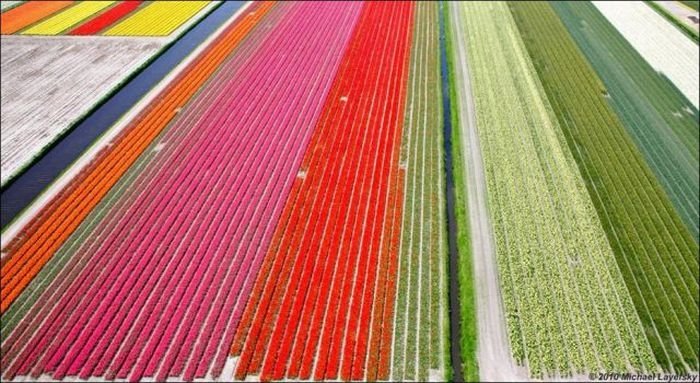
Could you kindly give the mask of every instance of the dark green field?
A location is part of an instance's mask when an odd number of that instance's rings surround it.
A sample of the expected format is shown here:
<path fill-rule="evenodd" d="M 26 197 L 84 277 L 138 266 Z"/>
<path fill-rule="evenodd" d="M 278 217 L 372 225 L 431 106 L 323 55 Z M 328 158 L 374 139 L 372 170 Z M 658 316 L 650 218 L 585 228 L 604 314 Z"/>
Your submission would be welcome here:
<path fill-rule="evenodd" d="M 694 236 L 698 237 L 698 186 L 698 154 L 700 149 L 698 142 L 698 111 L 667 78 L 654 70 L 590 2 L 568 2 L 558 1 L 551 4 L 586 57 L 605 85 L 609 94 L 607 98 L 664 188 L 679 214 Z"/>

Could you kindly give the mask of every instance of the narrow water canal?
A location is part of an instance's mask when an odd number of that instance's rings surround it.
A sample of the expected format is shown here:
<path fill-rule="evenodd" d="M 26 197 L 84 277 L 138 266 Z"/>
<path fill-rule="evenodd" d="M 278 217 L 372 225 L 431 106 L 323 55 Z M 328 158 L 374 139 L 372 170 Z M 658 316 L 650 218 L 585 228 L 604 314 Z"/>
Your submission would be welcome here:
<path fill-rule="evenodd" d="M 451 380 L 458 382 L 464 382 L 461 357 L 461 332 L 458 269 L 457 224 L 455 206 L 455 187 L 452 160 L 452 122 L 449 84 L 450 78 L 446 47 L 445 19 L 444 12 L 445 2 L 441 0 L 439 16 L 440 40 L 441 70 L 441 78 L 443 117 L 444 163 L 446 174 L 446 206 L 448 229 L 449 275 L 450 336 L 450 353 L 453 371 Z"/>

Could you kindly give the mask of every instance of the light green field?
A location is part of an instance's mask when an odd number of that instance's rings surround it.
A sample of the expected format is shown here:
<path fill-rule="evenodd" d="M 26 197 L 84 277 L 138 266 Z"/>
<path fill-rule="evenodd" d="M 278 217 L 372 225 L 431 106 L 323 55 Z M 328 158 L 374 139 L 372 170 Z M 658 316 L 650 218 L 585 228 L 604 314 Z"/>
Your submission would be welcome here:
<path fill-rule="evenodd" d="M 489 206 L 494 227 L 498 264 L 511 346 L 516 360 L 528 368 L 530 375 L 537 377 L 564 376 L 590 371 L 625 371 L 628 365 L 639 370 L 655 369 L 655 363 L 641 325 L 590 197 L 550 104 L 507 5 L 502 2 L 476 3 L 463 3 L 458 16 L 465 32 L 460 38 L 466 41 L 473 94 L 475 98 L 478 131 L 485 164 Z"/>

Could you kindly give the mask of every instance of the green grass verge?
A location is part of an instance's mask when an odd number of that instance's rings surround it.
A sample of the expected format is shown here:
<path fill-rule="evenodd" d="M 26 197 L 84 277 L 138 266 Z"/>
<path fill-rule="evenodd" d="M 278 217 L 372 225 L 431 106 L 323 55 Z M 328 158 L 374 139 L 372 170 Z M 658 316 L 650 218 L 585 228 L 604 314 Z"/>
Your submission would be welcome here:
<path fill-rule="evenodd" d="M 445 23 L 445 38 L 448 61 L 448 70 L 450 74 L 449 85 L 452 125 L 452 158 L 455 187 L 455 198 L 456 216 L 458 224 L 457 243 L 459 254 L 459 263 L 460 267 L 458 271 L 460 289 L 459 294 L 461 309 L 460 315 L 461 323 L 461 344 L 462 364 L 465 381 L 479 381 L 479 373 L 476 353 L 477 343 L 477 331 L 475 297 L 469 219 L 467 208 L 467 198 L 463 148 L 461 146 L 461 127 L 458 114 L 457 93 L 454 78 L 455 69 L 452 43 L 453 39 L 448 6 L 443 6 L 443 19 Z"/>

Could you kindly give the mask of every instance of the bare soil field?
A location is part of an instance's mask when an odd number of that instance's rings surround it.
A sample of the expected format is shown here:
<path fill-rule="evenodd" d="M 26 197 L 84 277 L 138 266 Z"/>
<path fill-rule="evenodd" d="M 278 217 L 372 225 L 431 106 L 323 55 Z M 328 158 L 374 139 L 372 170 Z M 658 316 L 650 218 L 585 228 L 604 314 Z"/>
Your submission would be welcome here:
<path fill-rule="evenodd" d="M 63 134 L 77 120 L 144 63 L 164 45 L 164 39 L 125 38 L 45 37 L 3 36 L 1 40 L 1 54 L 0 69 L 3 74 L 0 105 L 3 111 L 1 118 L 2 134 L 1 148 L 2 152 L 1 163 L 3 184 L 40 154 L 42 150 Z"/>

